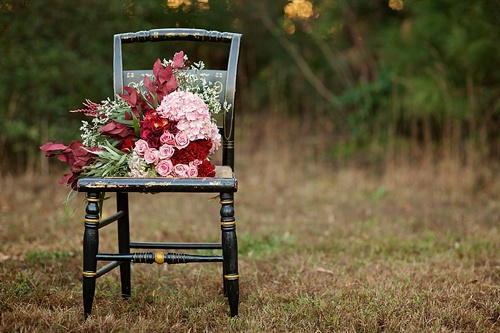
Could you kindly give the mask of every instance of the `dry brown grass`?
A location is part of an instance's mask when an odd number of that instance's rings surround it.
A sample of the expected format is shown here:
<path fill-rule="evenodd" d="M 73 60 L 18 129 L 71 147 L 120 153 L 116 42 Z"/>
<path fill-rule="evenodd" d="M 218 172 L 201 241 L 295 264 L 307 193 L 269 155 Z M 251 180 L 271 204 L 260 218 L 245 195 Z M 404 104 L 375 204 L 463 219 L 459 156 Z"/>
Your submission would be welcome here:
<path fill-rule="evenodd" d="M 319 162 L 304 163 L 299 152 L 314 150 L 308 144 L 292 139 L 301 126 L 290 124 L 286 131 L 273 132 L 271 127 L 255 132 L 253 123 L 244 123 L 237 166 L 240 189 L 236 196 L 236 212 L 240 250 L 241 300 L 239 318 L 229 318 L 227 305 L 221 293 L 221 273 L 218 265 L 153 266 L 133 266 L 133 297 L 128 301 L 121 301 L 116 271 L 99 280 L 93 315 L 83 323 L 81 292 L 81 245 L 83 210 L 82 195 L 64 206 L 67 189 L 54 183 L 59 175 L 54 173 L 47 179 L 20 177 L 3 177 L 0 181 L 0 332 L 74 332 L 91 331 L 114 332 L 419 332 L 500 332 L 500 240 L 498 227 L 500 219 L 500 181 L 490 168 L 464 169 L 443 163 L 424 167 L 388 167 L 383 174 L 352 168 L 335 168 Z M 133 238 L 137 240 L 215 240 L 219 237 L 218 201 L 210 201 L 210 195 L 198 195 L 194 201 L 187 195 L 173 195 L 164 200 L 155 195 L 137 195 L 133 213 L 136 217 L 141 209 L 145 214 L 133 222 Z M 101 239 L 106 239 L 101 249 L 114 249 L 115 238 L 110 230 L 103 230 Z M 109 213 L 113 204 L 110 200 L 105 209 Z M 304 154 L 313 162 L 316 154 Z M 262 133 L 265 139 L 255 140 Z"/>

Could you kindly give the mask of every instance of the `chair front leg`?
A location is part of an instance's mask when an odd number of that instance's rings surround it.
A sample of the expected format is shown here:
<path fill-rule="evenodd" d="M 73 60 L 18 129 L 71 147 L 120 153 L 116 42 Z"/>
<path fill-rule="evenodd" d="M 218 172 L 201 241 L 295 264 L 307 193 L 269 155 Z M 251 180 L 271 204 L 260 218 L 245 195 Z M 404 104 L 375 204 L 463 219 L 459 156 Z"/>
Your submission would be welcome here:
<path fill-rule="evenodd" d="M 220 212 L 221 218 L 222 243 L 223 263 L 224 294 L 228 297 L 231 315 L 233 317 L 238 315 L 239 289 L 238 256 L 236 229 L 236 224 L 234 216 L 234 202 L 232 193 L 220 193 L 221 202 L 221 208 Z"/>
<path fill-rule="evenodd" d="M 84 226 L 85 226 L 83 241 L 83 289 L 84 311 L 85 320 L 91 313 L 95 290 L 97 275 L 97 261 L 96 256 L 98 252 L 99 240 L 99 202 L 100 200 L 98 192 L 89 192 L 86 199 L 87 201 Z"/>

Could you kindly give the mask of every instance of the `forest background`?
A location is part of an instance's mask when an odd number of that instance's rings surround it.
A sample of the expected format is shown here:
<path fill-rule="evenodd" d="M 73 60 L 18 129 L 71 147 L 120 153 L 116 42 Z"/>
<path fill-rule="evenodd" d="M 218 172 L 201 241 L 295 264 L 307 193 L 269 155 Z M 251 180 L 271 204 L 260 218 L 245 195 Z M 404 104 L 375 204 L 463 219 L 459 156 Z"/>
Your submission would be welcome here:
<path fill-rule="evenodd" d="M 49 164 L 37 148 L 43 143 L 56 138 L 67 143 L 77 135 L 81 118 L 67 111 L 79 108 L 86 98 L 98 102 L 112 95 L 112 34 L 168 27 L 193 27 L 211 30 L 239 32 L 244 35 L 239 71 L 237 108 L 242 119 L 268 119 L 273 115 L 285 123 L 294 120 L 300 123 L 301 139 L 310 143 L 311 157 L 330 163 L 381 167 L 388 164 L 446 161 L 472 167 L 498 161 L 500 154 L 500 69 L 499 34 L 500 2 L 488 0 L 458 2 L 450 0 L 420 1 L 392 1 L 298 0 L 291 1 L 237 0 L 229 1 L 187 0 L 165 1 L 112 1 L 84 0 L 77 3 L 61 0 L 40 1 L 4 0 L 0 3 L 0 70 L 3 78 L 0 88 L 0 169 L 4 172 L 48 173 Z M 157 50 L 144 48 L 130 55 L 130 59 L 149 68 Z M 205 61 L 218 61 L 218 53 L 205 54 Z"/>
<path fill-rule="evenodd" d="M 0 267 L 0 332 L 487 332 L 497 332 L 500 325 L 500 177 L 500 54 L 499 50 L 500 2 L 496 0 L 457 1 L 447 0 L 107 0 L 0 0 Z M 133 265 L 133 297 L 127 302 L 121 302 L 118 270 L 99 281 L 92 316 L 84 322 L 81 296 L 82 222 L 85 206 L 83 193 L 65 205 L 69 188 L 56 182 L 69 167 L 44 156 L 38 146 L 54 139 L 67 143 L 78 138 L 82 115 L 68 112 L 81 107 L 86 98 L 98 102 L 112 96 L 113 34 L 169 27 L 188 27 L 243 33 L 236 96 L 236 174 L 240 185 L 235 199 L 240 277 L 240 315 L 232 319 L 222 291 L 220 265 Z M 136 195 L 131 209 L 132 219 L 132 240 L 214 242 L 220 239 L 219 203 L 214 198 L 184 194 L 153 201 L 150 195 Z M 139 43 L 124 46 L 125 68 L 150 68 L 157 57 L 169 58 L 180 49 L 176 43 Z M 191 60 L 220 67 L 227 59 L 205 43 L 190 43 L 185 50 Z M 102 252 L 115 251 L 114 228 L 100 231 Z M 113 199 L 103 207 L 103 217 L 114 213 Z"/>

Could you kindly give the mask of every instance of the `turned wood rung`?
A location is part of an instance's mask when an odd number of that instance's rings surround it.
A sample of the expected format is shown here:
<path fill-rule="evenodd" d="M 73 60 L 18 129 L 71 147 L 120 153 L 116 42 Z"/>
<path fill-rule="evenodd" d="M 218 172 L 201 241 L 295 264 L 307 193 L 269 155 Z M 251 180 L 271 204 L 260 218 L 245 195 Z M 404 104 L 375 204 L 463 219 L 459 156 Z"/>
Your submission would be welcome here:
<path fill-rule="evenodd" d="M 99 261 L 113 261 L 118 263 L 113 267 L 110 268 L 106 271 L 103 270 L 107 267 L 113 265 L 113 263 L 106 265 L 98 271 L 103 271 L 101 275 L 119 265 L 123 262 L 140 263 L 145 263 L 150 264 L 154 263 L 161 264 L 165 263 L 170 264 L 200 263 L 205 262 L 223 262 L 223 257 L 218 255 L 195 255 L 179 253 L 168 253 L 166 254 L 162 252 L 135 252 L 137 253 L 114 254 L 97 254 L 95 258 Z"/>
<path fill-rule="evenodd" d="M 155 242 L 130 242 L 130 248 L 149 249 L 189 249 L 193 250 L 197 249 L 201 250 L 202 249 L 222 249 L 221 243 L 177 243 Z"/>
<path fill-rule="evenodd" d="M 98 225 L 98 227 L 99 229 L 108 225 L 113 222 L 117 221 L 117 220 L 125 215 L 124 211 L 119 211 L 114 214 L 106 218 L 101 220 Z"/>
<path fill-rule="evenodd" d="M 112 261 L 112 262 L 104 266 L 97 271 L 96 278 L 97 278 L 107 273 L 117 267 L 121 265 L 123 263 L 120 261 Z"/>

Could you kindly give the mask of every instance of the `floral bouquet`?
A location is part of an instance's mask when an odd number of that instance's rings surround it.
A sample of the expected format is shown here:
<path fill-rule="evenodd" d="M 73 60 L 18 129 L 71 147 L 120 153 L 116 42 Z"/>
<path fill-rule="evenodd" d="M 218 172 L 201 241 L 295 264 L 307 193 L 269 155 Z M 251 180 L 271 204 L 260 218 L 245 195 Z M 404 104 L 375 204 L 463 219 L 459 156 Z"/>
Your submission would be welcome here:
<path fill-rule="evenodd" d="M 91 122 L 83 120 L 81 128 L 81 141 L 74 140 L 68 146 L 58 142 L 49 142 L 40 147 L 47 157 L 54 156 L 71 166 L 71 171 L 58 182 L 70 184 L 76 190 L 78 179 L 84 177 L 215 177 L 215 167 L 208 158 L 221 146 L 221 137 L 212 116 L 224 109 L 231 107 L 225 103 L 221 104 L 218 94 L 210 82 L 201 77 L 200 72 L 205 67 L 201 61 L 190 66 L 188 58 L 182 51 L 175 54 L 171 60 L 157 60 L 154 64 L 152 77 L 147 76 L 135 87 L 124 87 L 126 94 L 118 95 L 115 100 L 107 99 L 98 104 L 87 100 L 84 104 L 87 108 L 73 111 L 82 113 L 92 118 Z"/>

